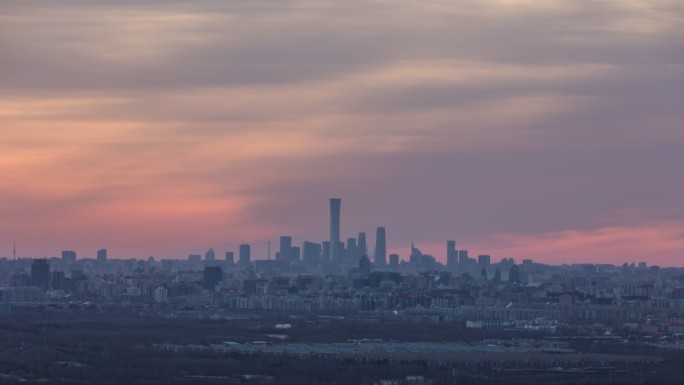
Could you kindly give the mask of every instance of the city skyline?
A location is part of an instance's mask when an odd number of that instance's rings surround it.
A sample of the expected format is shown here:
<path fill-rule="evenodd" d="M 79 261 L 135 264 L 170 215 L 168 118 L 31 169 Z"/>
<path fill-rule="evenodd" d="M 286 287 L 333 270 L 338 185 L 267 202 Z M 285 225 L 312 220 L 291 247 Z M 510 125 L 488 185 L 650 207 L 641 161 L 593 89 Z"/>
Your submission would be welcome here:
<path fill-rule="evenodd" d="M 423 253 L 412 242 L 408 251 L 393 247 L 388 248 L 385 226 L 378 226 L 372 243 L 367 244 L 365 231 L 358 232 L 358 237 L 348 237 L 346 245 L 341 240 L 341 198 L 329 198 L 329 238 L 318 240 L 309 238 L 295 239 L 290 235 L 279 235 L 279 246 L 275 256 L 271 256 L 271 241 L 267 239 L 264 254 L 260 248 L 261 244 L 256 244 L 256 253 L 252 252 L 255 248 L 255 244 L 242 242 L 232 242 L 225 251 L 226 259 L 242 267 L 251 267 L 250 262 L 257 260 L 279 260 L 289 263 L 307 263 L 307 243 L 318 248 L 318 255 L 313 258 L 317 264 L 326 262 L 339 267 L 357 265 L 359 257 L 367 256 L 378 269 L 386 268 L 390 262 L 387 257 L 393 254 L 398 256 L 398 261 L 410 263 L 416 268 L 421 264 L 413 262 L 414 251 L 430 257 L 445 267 L 453 268 L 457 265 L 462 266 L 468 265 L 468 260 L 477 265 L 482 265 L 481 260 L 486 259 L 485 265 L 489 265 L 492 257 L 486 250 L 479 250 L 475 253 L 469 252 L 469 248 L 456 248 L 463 243 L 448 239 L 441 243 L 442 251 L 434 253 L 429 252 Z M 544 264 L 569 264 L 578 263 L 601 264 L 643 263 L 657 265 L 647 258 L 614 262 L 569 261 L 551 262 L 540 260 L 535 260 L 530 255 L 494 255 L 496 261 L 511 259 L 518 263 L 524 260 L 533 261 Z M 160 258 L 182 260 L 187 258 L 211 262 L 215 261 L 215 250 L 210 246 L 202 259 L 203 251 L 195 250 L 184 255 L 174 255 Z M 62 260 L 76 261 L 78 251 L 65 249 L 60 251 Z M 96 261 L 106 261 L 108 257 L 108 248 L 98 248 L 95 255 Z M 141 255 L 119 255 L 113 259 L 146 258 Z M 46 255 L 41 256 L 23 256 L 20 258 L 60 258 L 55 254 L 50 256 Z M 330 246 L 334 239 L 338 239 L 338 247 L 335 253 Z M 13 242 L 12 249 L 13 254 L 12 259 L 16 259 L 16 242 Z M 94 259 L 90 254 L 81 254 L 80 259 Z M 233 260 L 236 252 L 240 255 L 238 261 Z M 358 241 L 359 250 L 355 249 Z M 475 258 L 468 258 L 469 253 Z M 155 254 L 147 257 L 156 258 Z M 671 267 L 669 264 L 661 267 Z M 372 251 L 368 249 L 372 245 Z M 353 229 L 350 235 L 354 234 Z"/>
<path fill-rule="evenodd" d="M 180 257 L 209 250 L 237 252 L 240 243 L 252 244 L 252 257 L 266 257 L 268 240 L 277 246 L 279 235 L 293 236 L 293 242 L 330 239 L 324 199 L 337 196 L 344 200 L 340 242 L 365 230 L 371 249 L 376 227 L 387 227 L 387 253 L 407 257 L 412 241 L 424 252 L 443 260 L 446 240 L 454 239 L 474 256 L 529 258 L 545 263 L 645 261 L 662 266 L 684 266 L 684 184 L 680 168 L 684 163 L 683 64 L 684 14 L 678 0 L 579 3 L 568 0 L 533 1 L 395 2 L 341 2 L 333 4 L 305 1 L 243 3 L 238 1 L 34 2 L 11 0 L 2 4 L 0 111 L 0 256 L 11 257 L 15 239 L 18 256 L 50 256 L 72 248 L 92 257 L 104 246 L 111 257 Z"/>

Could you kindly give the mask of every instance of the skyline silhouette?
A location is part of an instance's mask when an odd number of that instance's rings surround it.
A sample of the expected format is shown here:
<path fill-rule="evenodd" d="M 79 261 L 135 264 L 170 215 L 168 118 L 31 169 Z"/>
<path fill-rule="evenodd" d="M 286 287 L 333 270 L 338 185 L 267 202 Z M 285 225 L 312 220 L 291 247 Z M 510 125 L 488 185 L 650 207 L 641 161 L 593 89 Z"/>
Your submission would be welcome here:
<path fill-rule="evenodd" d="M 255 244 L 232 240 L 225 250 L 225 260 L 233 261 L 239 265 L 245 267 L 255 260 L 280 260 L 288 262 L 306 262 L 308 258 L 323 261 L 340 266 L 356 265 L 360 257 L 368 257 L 377 268 L 381 269 L 389 264 L 388 256 L 395 255 L 398 260 L 418 265 L 413 260 L 416 252 L 420 256 L 426 255 L 445 267 L 466 264 L 470 261 L 477 265 L 481 264 L 485 259 L 488 266 L 492 257 L 485 249 L 475 251 L 481 254 L 472 253 L 476 258 L 468 258 L 467 241 L 444 240 L 441 245 L 441 251 L 434 253 L 430 252 L 422 253 L 412 241 L 408 250 L 402 249 L 388 245 L 386 227 L 377 225 L 373 240 L 367 242 L 365 229 L 358 232 L 351 229 L 345 243 L 341 234 L 347 234 L 341 221 L 342 213 L 341 198 L 329 198 L 329 238 L 317 240 L 310 238 L 298 239 L 290 235 L 273 236 L 279 239 L 279 247 L 274 256 L 271 255 L 271 240 L 261 241 Z M 625 260 L 617 262 L 596 261 L 592 262 L 570 261 L 549 262 L 542 259 L 534 262 L 554 265 L 580 263 L 600 264 L 647 263 L 658 265 L 652 259 L 643 258 L 638 260 Z M 198 249 L 188 254 L 176 254 L 169 256 L 161 256 L 162 259 L 182 259 L 189 258 L 199 261 L 203 258 Z M 108 257 L 108 249 L 99 247 L 94 255 L 81 254 L 81 258 L 102 260 L 106 261 Z M 493 255 L 497 261 L 511 258 L 519 262 L 523 260 L 534 260 L 532 255 L 513 255 L 509 254 Z M 61 259 L 75 261 L 78 252 L 73 250 L 61 250 Z M 206 261 L 214 261 L 216 255 L 212 245 L 205 254 Z M 144 258 L 148 257 L 143 255 L 114 255 L 113 259 Z M 12 244 L 12 259 L 17 259 L 16 248 L 16 240 Z M 334 252 L 331 246 L 336 239 L 338 246 Z M 36 255 L 26 255 L 21 258 L 41 258 Z M 465 249 L 457 249 L 457 245 L 464 245 Z M 678 267 L 678 265 L 664 265 L 663 267 Z M 234 261 L 236 251 L 239 259 Z M 306 251 L 313 246 L 312 253 Z M 57 258 L 56 253 L 51 256 Z M 151 259 L 156 255 L 149 255 Z M 387 250 L 397 251 L 391 253 Z M 41 256 L 46 258 L 48 254 Z"/>

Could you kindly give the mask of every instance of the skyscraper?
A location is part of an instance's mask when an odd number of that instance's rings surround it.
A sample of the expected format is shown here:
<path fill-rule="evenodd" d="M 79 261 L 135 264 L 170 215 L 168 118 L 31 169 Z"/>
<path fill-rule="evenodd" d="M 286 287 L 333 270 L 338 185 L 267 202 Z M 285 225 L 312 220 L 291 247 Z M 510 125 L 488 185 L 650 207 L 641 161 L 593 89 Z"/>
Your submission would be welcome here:
<path fill-rule="evenodd" d="M 235 262 L 234 259 L 234 252 L 230 251 L 229 251 L 225 253 L 225 260 L 227 265 L 232 266 L 233 266 Z"/>
<path fill-rule="evenodd" d="M 470 263 L 469 260 L 468 254 L 468 250 L 458 250 L 458 256 L 459 264 L 462 266 L 466 266 Z"/>
<path fill-rule="evenodd" d="M 34 259 L 31 265 L 31 286 L 35 287 L 39 287 L 46 291 L 49 290 L 49 264 L 47 259 Z"/>
<path fill-rule="evenodd" d="M 251 255 L 251 248 L 249 244 L 241 244 L 239 247 L 239 264 L 243 267 L 249 267 L 250 263 Z"/>
<path fill-rule="evenodd" d="M 305 241 L 303 244 L 303 252 L 302 250 L 303 257 L 303 261 L 308 264 L 313 265 L 318 265 L 322 251 L 321 244 Z"/>
<path fill-rule="evenodd" d="M 376 237 L 374 259 L 376 266 L 386 266 L 386 232 L 384 227 L 378 227 L 376 231 Z"/>
<path fill-rule="evenodd" d="M 349 262 L 354 263 L 359 260 L 359 259 L 362 255 L 358 250 L 357 244 L 357 240 L 354 238 L 347 238 L 345 260 L 346 260 L 348 264 Z"/>
<path fill-rule="evenodd" d="M 389 264 L 391 268 L 395 269 L 399 267 L 399 255 L 397 254 L 390 254 L 389 257 Z"/>
<path fill-rule="evenodd" d="M 210 248 L 205 254 L 205 261 L 208 262 L 213 262 L 215 259 L 215 254 L 214 250 Z"/>
<path fill-rule="evenodd" d="M 360 256 L 363 256 L 368 254 L 366 237 L 366 233 L 364 232 L 360 232 L 358 236 L 358 239 L 357 246 L 359 250 Z"/>
<path fill-rule="evenodd" d="M 204 268 L 203 277 L 203 289 L 208 290 L 214 290 L 217 284 L 223 280 L 223 272 L 221 268 L 216 266 L 208 266 Z"/>
<path fill-rule="evenodd" d="M 329 254 L 328 259 L 334 262 L 338 262 L 339 256 L 340 228 L 340 218 L 341 198 L 330 198 L 330 239 Z"/>
<path fill-rule="evenodd" d="M 107 250 L 105 249 L 101 249 L 97 251 L 97 261 L 102 263 L 107 261 Z"/>
<path fill-rule="evenodd" d="M 456 242 L 452 240 L 448 240 L 450 241 L 447 241 L 447 268 L 451 270 L 456 269 L 456 268 L 458 264 L 458 253 L 456 249 Z"/>
<path fill-rule="evenodd" d="M 287 261 L 291 260 L 292 238 L 291 236 L 280 236 L 280 243 L 279 254 L 276 259 L 280 260 Z"/>
<path fill-rule="evenodd" d="M 65 250 L 63 251 L 62 252 L 62 261 L 66 262 L 71 263 L 76 261 L 77 255 L 75 251 L 71 250 Z"/>

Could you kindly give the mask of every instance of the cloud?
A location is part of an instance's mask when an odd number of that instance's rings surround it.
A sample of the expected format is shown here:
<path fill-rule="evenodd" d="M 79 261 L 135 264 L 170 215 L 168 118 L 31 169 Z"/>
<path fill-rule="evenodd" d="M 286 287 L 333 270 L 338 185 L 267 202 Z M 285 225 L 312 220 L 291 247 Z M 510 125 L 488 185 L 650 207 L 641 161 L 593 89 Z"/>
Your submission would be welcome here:
<path fill-rule="evenodd" d="M 682 123 L 684 10 L 678 1 L 573 2 L 568 0 L 522 1 L 352 1 L 325 4 L 309 1 L 100 2 L 4 1 L 0 31 L 0 153 L 0 237 L 24 238 L 37 255 L 82 244 L 93 249 L 106 243 L 127 253 L 179 255 L 196 248 L 273 239 L 282 233 L 315 240 L 326 238 L 327 197 L 342 196 L 344 236 L 386 225 L 390 244 L 440 244 L 446 239 L 501 242 L 496 234 L 517 234 L 521 237 L 592 237 L 597 228 L 628 232 L 651 224 L 681 221 L 684 188 L 678 167 L 684 160 Z M 511 249 L 524 255 L 524 247 L 510 241 Z M 643 237 L 656 248 L 660 237 Z M 529 248 L 529 254 L 550 255 L 539 249 Z M 562 249 L 554 243 L 544 242 L 552 250 Z"/>

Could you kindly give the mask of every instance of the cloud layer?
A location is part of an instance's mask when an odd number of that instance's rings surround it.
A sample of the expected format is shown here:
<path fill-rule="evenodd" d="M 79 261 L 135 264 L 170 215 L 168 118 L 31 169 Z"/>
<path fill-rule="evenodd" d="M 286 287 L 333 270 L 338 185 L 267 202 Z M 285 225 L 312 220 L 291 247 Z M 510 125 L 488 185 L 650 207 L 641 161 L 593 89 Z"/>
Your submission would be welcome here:
<path fill-rule="evenodd" d="M 557 262 L 559 255 L 570 260 L 646 260 L 667 265 L 681 265 L 684 248 L 670 237 L 684 228 L 684 183 L 680 175 L 684 157 L 684 46 L 684 7 L 677 1 L 574 2 L 570 1 L 346 1 L 335 4 L 310 1 L 30 1 L 3 1 L 0 23 L 0 241 L 0 255 L 9 255 L 14 238 L 26 255 L 55 255 L 63 248 L 74 248 L 89 256 L 99 247 L 108 247 L 115 256 L 179 257 L 209 248 L 232 249 L 240 242 L 253 242 L 258 257 L 265 253 L 265 241 L 290 233 L 297 241 L 327 237 L 327 197 L 343 197 L 343 236 L 385 225 L 393 248 L 405 255 L 411 240 L 443 259 L 442 243 L 448 238 L 492 256 L 517 256 Z M 642 240 L 628 249 L 590 241 L 604 234 Z"/>

